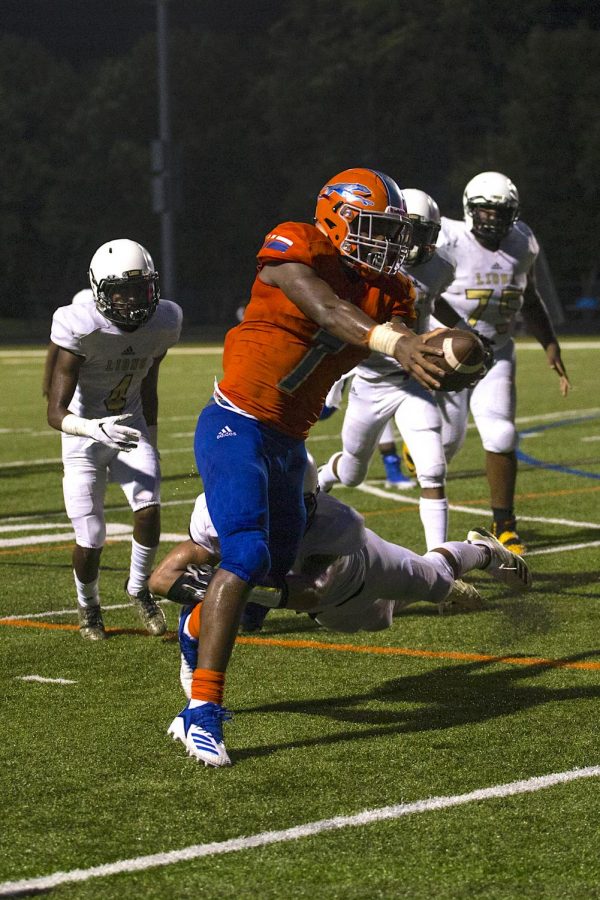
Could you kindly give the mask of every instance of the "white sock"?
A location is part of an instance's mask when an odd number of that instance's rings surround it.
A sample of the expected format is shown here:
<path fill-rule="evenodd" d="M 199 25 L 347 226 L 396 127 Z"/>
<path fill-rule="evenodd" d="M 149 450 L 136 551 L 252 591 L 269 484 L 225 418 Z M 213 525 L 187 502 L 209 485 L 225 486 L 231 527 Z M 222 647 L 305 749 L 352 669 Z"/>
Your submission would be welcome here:
<path fill-rule="evenodd" d="M 448 502 L 447 498 L 429 499 L 421 497 L 419 503 L 419 509 L 421 521 L 424 529 L 427 550 L 434 549 L 444 543 L 447 537 L 448 521 Z"/>
<path fill-rule="evenodd" d="M 188 709 L 193 709 L 206 704 L 209 701 L 204 701 L 192 699 L 190 699 L 188 705 Z"/>
<path fill-rule="evenodd" d="M 342 455 L 338 452 L 333 454 L 327 463 L 318 469 L 318 481 L 320 489 L 325 492 L 329 491 L 335 483 L 339 483 L 340 479 L 335 475 L 331 464 L 339 457 Z"/>
<path fill-rule="evenodd" d="M 98 585 L 99 579 L 98 575 L 93 582 L 86 584 L 82 583 L 78 578 L 74 570 L 73 571 L 74 580 L 77 594 L 77 601 L 79 606 L 83 607 L 98 606 L 100 602 Z"/>
<path fill-rule="evenodd" d="M 158 547 L 145 547 L 132 538 L 131 560 L 129 578 L 127 586 L 128 593 L 135 596 L 147 586 L 147 582 L 152 570 Z"/>

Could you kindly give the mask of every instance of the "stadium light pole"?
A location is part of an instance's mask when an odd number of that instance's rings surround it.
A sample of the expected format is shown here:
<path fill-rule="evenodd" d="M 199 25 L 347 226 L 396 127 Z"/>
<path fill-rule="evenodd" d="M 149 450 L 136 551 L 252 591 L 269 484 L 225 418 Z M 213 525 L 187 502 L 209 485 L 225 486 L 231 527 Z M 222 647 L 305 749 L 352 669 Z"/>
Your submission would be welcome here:
<path fill-rule="evenodd" d="M 161 265 L 160 269 L 161 293 L 168 298 L 175 299 L 176 289 L 174 207 L 175 203 L 174 193 L 173 151 L 172 144 L 170 107 L 168 36 L 168 0 L 156 0 L 157 22 L 157 67 L 159 130 L 159 139 L 152 142 L 152 180 L 153 210 L 160 215 L 161 233 Z"/>

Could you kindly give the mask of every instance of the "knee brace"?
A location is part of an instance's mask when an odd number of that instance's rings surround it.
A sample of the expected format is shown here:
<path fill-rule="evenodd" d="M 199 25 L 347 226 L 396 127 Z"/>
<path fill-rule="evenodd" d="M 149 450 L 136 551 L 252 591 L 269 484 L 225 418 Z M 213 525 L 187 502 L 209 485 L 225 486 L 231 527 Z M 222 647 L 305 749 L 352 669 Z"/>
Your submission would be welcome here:
<path fill-rule="evenodd" d="M 71 517 L 71 523 L 75 533 L 75 539 L 77 544 L 82 547 L 90 549 L 100 549 L 104 546 L 106 535 L 106 528 L 104 517 L 93 513 L 87 515 L 77 516 Z"/>
<path fill-rule="evenodd" d="M 478 420 L 477 424 L 481 437 L 483 448 L 487 451 L 497 453 L 508 453 L 516 449 L 518 439 L 516 427 L 512 421 L 491 417 L 485 417 Z"/>
<path fill-rule="evenodd" d="M 337 462 L 337 475 L 341 483 L 347 486 L 356 486 L 362 483 L 365 479 L 368 471 L 369 459 L 363 460 L 349 453 L 345 450 L 339 458 Z"/>

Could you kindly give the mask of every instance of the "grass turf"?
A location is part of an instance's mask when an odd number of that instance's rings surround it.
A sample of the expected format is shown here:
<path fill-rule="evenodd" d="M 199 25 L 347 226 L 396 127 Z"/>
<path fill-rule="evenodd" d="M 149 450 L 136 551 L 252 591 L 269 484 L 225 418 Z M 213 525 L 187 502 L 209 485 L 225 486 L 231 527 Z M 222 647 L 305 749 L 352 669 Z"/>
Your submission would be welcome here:
<path fill-rule="evenodd" d="M 598 546 L 598 415 L 594 378 L 596 349 L 563 350 L 575 388 L 567 402 L 559 396 L 555 374 L 546 370 L 542 350 L 519 349 L 519 414 L 522 429 L 560 423 L 523 439 L 521 449 L 547 464 L 580 469 L 586 476 L 526 464 L 520 467 L 517 506 L 534 576 L 534 590 L 524 599 L 511 598 L 485 576 L 474 578 L 489 606 L 477 614 L 443 617 L 425 605 L 409 607 L 387 632 L 349 636 L 323 631 L 307 618 L 284 612 L 270 613 L 259 641 L 239 643 L 228 674 L 227 702 L 237 714 L 224 733 L 235 766 L 222 772 L 202 768 L 166 737 L 166 727 L 184 703 L 178 682 L 177 609 L 166 606 L 171 633 L 161 640 L 142 635 L 131 609 L 106 609 L 105 622 L 117 632 L 101 645 L 84 644 L 75 630 L 47 629 L 42 624 L 75 625 L 72 613 L 32 620 L 32 627 L 0 626 L 4 739 L 0 745 L 3 820 L 0 861 L 0 883 L 128 859 L 438 796 L 446 796 L 597 763 L 597 708 L 600 686 Z M 191 897 L 208 890 L 224 897 L 430 897 L 600 897 L 597 840 L 598 779 L 588 779 L 517 797 L 505 797 L 312 836 L 294 841 L 55 887 L 60 897 Z M 59 437 L 45 426 L 39 388 L 43 359 L 0 357 L 3 423 L 12 429 L 0 448 L 3 483 L 2 539 L 21 540 L 21 546 L 0 545 L 0 614 L 21 616 L 74 607 L 69 539 L 49 544 L 24 544 L 40 534 L 69 532 L 62 501 Z M 185 534 L 193 500 L 200 487 L 190 446 L 196 418 L 218 370 L 219 356 L 172 354 L 162 368 L 160 443 L 163 459 L 163 531 Z M 474 513 L 451 511 L 450 538 L 462 539 L 471 526 L 488 523 L 489 502 L 480 443 L 473 429 L 451 468 L 448 489 L 451 504 L 473 507 Z M 422 553 L 425 548 L 416 506 L 345 488 L 336 495 L 363 512 L 369 527 Z M 128 543 L 114 541 L 104 550 L 101 589 L 105 606 L 124 603 L 122 587 L 128 564 Z M 319 463 L 338 447 L 341 413 L 314 428 L 308 445 Z M 439 653 L 435 658 L 293 646 L 298 641 Z M 121 492 L 112 485 L 107 498 L 109 522 L 131 523 Z M 21 681 L 31 674 L 75 681 L 67 685 Z M 368 481 L 380 484 L 384 472 L 375 458 Z M 542 659 L 576 663 L 590 668 L 559 668 Z"/>

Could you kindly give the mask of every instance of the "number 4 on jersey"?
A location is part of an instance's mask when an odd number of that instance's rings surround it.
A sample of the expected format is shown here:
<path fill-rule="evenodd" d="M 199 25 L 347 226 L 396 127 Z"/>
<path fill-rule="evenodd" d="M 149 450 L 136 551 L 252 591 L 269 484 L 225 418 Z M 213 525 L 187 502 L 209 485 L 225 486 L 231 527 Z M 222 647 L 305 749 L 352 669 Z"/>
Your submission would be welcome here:
<path fill-rule="evenodd" d="M 125 408 L 127 396 L 127 392 L 134 376 L 130 374 L 123 377 L 119 383 L 114 387 L 104 402 L 107 411 L 113 414 L 118 414 Z"/>

